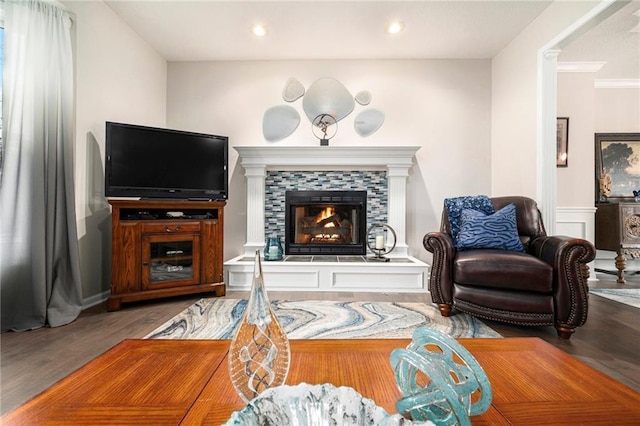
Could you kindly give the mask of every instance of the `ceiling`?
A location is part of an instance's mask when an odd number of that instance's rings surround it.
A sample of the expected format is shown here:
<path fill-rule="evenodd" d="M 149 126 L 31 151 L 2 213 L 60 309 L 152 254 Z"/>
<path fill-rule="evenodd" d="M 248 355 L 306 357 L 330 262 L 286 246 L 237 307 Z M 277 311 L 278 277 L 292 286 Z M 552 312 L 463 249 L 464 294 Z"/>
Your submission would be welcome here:
<path fill-rule="evenodd" d="M 304 59 L 491 58 L 498 52 L 549 5 L 549 1 L 532 0 L 515 2 L 509 1 L 332 1 L 231 1 L 209 0 L 201 1 L 167 0 L 149 1 L 115 0 L 105 3 L 161 55 L 171 61 Z M 402 20 L 406 29 L 393 37 L 385 32 L 386 25 L 393 20 Z M 259 40 L 249 30 L 253 23 L 262 23 L 268 26 L 268 35 Z"/>
<path fill-rule="evenodd" d="M 106 4 L 163 57 L 169 61 L 358 59 L 492 58 L 552 3 L 545 0 L 493 0 L 353 1 L 304 1 L 162 0 L 105 0 Z M 640 16 L 631 14 L 640 8 L 640 0 L 635 0 L 616 14 L 619 19 L 609 26 L 593 28 L 594 35 L 585 42 L 576 41 L 564 49 L 560 60 L 613 60 L 614 49 L 608 43 L 620 42 L 616 35 L 624 29 L 638 25 Z M 632 57 L 616 55 L 616 59 L 625 62 L 627 67 L 635 65 L 634 73 L 638 76 L 638 32 L 624 39 L 624 47 L 635 47 Z M 404 31 L 395 35 L 386 34 L 385 27 L 393 20 L 403 21 Z M 266 25 L 269 33 L 260 39 L 251 33 L 251 26 L 257 22 Z M 607 34 L 607 45 L 603 46 L 603 33 Z"/>
<path fill-rule="evenodd" d="M 600 79 L 640 79 L 640 0 L 633 0 L 595 26 L 562 49 L 558 60 L 564 62 L 604 62 L 603 67 L 597 73 L 596 77 Z"/>

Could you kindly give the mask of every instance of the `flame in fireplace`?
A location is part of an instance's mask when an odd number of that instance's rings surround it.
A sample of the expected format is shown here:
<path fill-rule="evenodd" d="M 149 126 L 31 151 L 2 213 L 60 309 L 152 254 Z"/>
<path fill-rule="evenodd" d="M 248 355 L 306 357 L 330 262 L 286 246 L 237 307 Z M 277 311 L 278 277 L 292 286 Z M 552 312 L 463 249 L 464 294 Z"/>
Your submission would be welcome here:
<path fill-rule="evenodd" d="M 339 239 L 341 235 L 335 234 L 326 233 L 322 233 L 314 236 L 313 240 L 314 242 L 323 241 L 335 241 Z"/>
<path fill-rule="evenodd" d="M 330 241 L 339 239 L 341 235 L 333 234 L 329 231 L 325 233 L 316 234 L 313 239 L 316 241 Z M 318 219 L 317 223 L 319 223 L 326 219 L 330 218 L 336 214 L 335 208 L 331 206 L 327 207 L 318 215 Z M 322 228 L 333 228 L 337 226 L 332 222 L 327 222 Z"/>
<path fill-rule="evenodd" d="M 318 221 L 319 222 L 332 216 L 335 214 L 335 208 L 333 207 L 326 207 L 321 213 L 319 216 Z M 324 226 L 326 227 L 332 227 L 336 226 L 332 223 L 329 223 Z"/>

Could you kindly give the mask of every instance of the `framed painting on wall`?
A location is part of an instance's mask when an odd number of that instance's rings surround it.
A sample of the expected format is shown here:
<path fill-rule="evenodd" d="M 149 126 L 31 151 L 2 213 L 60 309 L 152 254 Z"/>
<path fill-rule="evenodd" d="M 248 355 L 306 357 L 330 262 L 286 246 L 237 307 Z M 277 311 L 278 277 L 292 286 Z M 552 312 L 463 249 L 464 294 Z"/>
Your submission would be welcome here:
<path fill-rule="evenodd" d="M 595 157 L 596 201 L 605 201 L 609 198 L 634 198 L 634 191 L 640 191 L 640 133 L 595 133 Z"/>
<path fill-rule="evenodd" d="M 568 139 L 569 117 L 557 117 L 557 167 L 567 167 L 568 163 Z"/>

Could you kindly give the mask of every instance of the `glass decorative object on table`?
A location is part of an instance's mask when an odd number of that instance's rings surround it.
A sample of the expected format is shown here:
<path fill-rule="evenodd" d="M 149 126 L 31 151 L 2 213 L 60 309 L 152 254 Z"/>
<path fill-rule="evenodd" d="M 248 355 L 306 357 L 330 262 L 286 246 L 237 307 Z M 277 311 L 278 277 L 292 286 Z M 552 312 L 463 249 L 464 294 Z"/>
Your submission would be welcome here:
<path fill-rule="evenodd" d="M 398 414 L 388 414 L 385 409 L 379 406 L 372 400 L 364 397 L 354 389 L 346 386 L 335 386 L 329 383 L 315 384 L 300 383 L 293 386 L 284 385 L 266 390 L 259 396 L 255 398 L 239 411 L 235 411 L 224 426 L 251 426 L 274 425 L 307 426 L 415 426 L 436 426 L 431 422 L 417 422 L 406 419 Z"/>
<path fill-rule="evenodd" d="M 264 250 L 264 261 L 273 261 L 282 260 L 283 258 L 284 251 L 279 237 L 274 235 L 267 238 L 266 244 Z"/>
<path fill-rule="evenodd" d="M 471 426 L 470 416 L 480 415 L 489 409 L 492 399 L 492 390 L 488 377 L 473 355 L 452 337 L 427 327 L 420 327 L 414 331 L 411 342 L 406 349 L 399 348 L 392 351 L 390 359 L 391 365 L 395 372 L 396 382 L 403 396 L 395 405 L 399 413 L 408 413 L 413 420 L 422 421 L 431 421 L 439 426 L 450 425 Z"/>
<path fill-rule="evenodd" d="M 262 269 L 259 250 L 256 250 L 253 279 L 251 291 L 245 311 L 230 345 L 228 360 L 228 368 L 232 384 L 242 399 L 247 403 L 266 389 L 284 384 L 289 371 L 290 359 L 290 348 L 289 341 L 271 307 L 264 284 Z"/>

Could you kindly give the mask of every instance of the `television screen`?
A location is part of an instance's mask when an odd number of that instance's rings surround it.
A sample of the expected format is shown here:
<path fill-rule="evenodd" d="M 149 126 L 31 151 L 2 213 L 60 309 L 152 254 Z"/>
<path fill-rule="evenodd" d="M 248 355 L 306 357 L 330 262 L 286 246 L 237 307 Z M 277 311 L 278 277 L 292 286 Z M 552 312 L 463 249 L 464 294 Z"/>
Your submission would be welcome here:
<path fill-rule="evenodd" d="M 126 197 L 213 200 L 226 200 L 228 188 L 228 137 L 222 136 L 112 122 L 106 122 L 105 193 L 106 197 Z"/>

